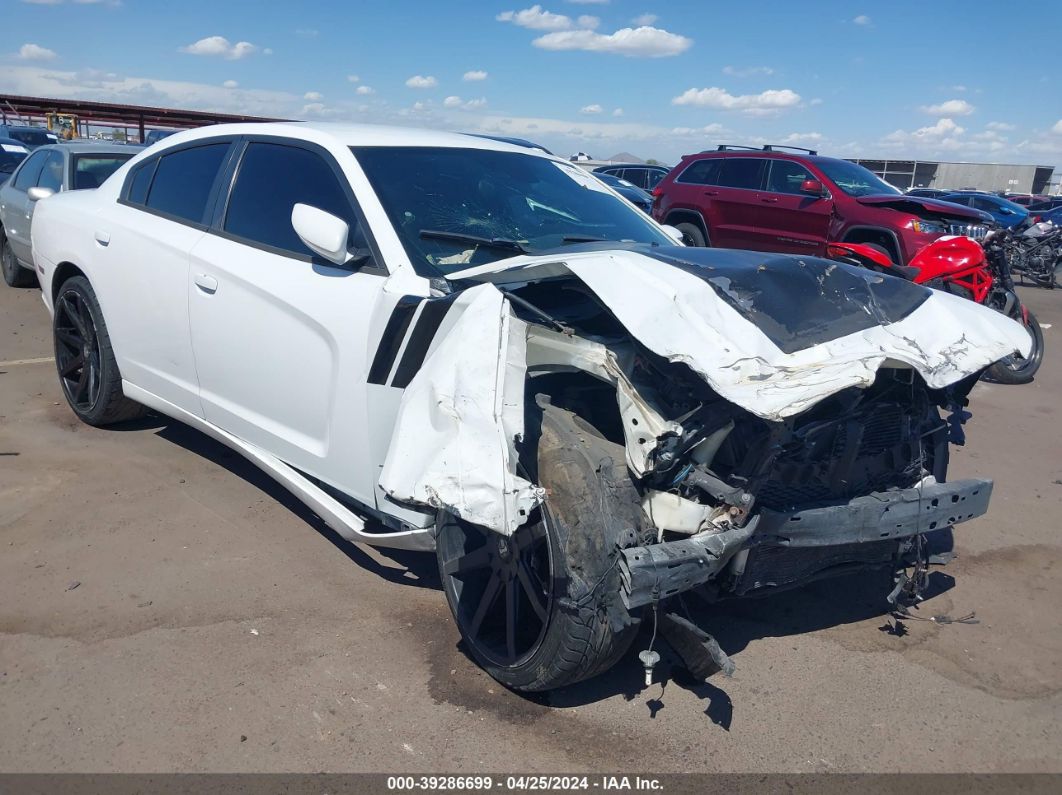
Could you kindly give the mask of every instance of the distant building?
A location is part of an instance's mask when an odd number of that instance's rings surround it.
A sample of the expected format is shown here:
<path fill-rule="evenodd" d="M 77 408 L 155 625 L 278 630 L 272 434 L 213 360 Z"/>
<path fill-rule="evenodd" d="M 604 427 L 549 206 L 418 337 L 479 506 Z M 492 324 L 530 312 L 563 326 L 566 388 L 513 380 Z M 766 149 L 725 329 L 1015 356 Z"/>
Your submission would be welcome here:
<path fill-rule="evenodd" d="M 1054 167 L 1033 165 L 972 163 L 916 160 L 900 160 L 853 158 L 852 162 L 862 165 L 902 191 L 912 188 L 965 189 L 1040 194 L 1058 190 L 1058 181 L 1053 179 Z"/>

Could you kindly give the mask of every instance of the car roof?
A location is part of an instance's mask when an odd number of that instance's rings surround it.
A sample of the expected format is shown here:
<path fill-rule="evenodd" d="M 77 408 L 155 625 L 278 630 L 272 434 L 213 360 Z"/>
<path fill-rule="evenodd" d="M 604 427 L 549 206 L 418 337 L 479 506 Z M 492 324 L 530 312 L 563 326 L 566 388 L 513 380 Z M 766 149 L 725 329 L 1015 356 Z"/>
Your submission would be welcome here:
<path fill-rule="evenodd" d="M 508 151 L 556 159 L 537 149 L 531 149 L 490 138 L 482 138 L 463 133 L 383 125 L 311 122 L 275 122 L 271 123 L 238 123 L 213 125 L 179 132 L 164 139 L 156 146 L 167 148 L 203 138 L 238 135 L 273 135 L 320 142 L 324 138 L 331 139 L 331 143 L 346 147 L 441 147 Z"/>
<path fill-rule="evenodd" d="M 668 166 L 659 164 L 637 163 L 608 163 L 594 168 L 594 171 L 604 171 L 608 169 L 619 168 L 644 168 L 670 170 Z"/>
<path fill-rule="evenodd" d="M 127 154 L 134 155 L 143 150 L 143 146 L 137 145 L 103 142 L 83 141 L 85 142 L 61 142 L 57 144 L 51 144 L 41 148 L 59 149 L 74 154 Z"/>
<path fill-rule="evenodd" d="M 15 145 L 20 146 L 24 148 L 26 147 L 25 143 L 17 139 L 6 137 L 0 136 L 0 144 L 4 144 Z"/>

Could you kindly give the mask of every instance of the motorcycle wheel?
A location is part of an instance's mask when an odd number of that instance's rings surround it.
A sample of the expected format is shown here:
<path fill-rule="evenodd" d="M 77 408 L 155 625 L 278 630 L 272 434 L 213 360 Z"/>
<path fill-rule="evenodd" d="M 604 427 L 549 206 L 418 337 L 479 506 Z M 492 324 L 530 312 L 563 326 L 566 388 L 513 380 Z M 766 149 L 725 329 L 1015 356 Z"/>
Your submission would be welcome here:
<path fill-rule="evenodd" d="M 1013 354 L 1003 359 L 988 368 L 986 375 L 993 381 L 1006 384 L 1024 384 L 1032 381 L 1042 362 L 1043 356 L 1043 331 L 1032 312 L 1027 312 L 1028 323 L 1025 327 L 1032 339 L 1033 344 L 1028 358 Z M 1021 308 L 1018 307 L 1012 319 L 1022 322 Z"/>

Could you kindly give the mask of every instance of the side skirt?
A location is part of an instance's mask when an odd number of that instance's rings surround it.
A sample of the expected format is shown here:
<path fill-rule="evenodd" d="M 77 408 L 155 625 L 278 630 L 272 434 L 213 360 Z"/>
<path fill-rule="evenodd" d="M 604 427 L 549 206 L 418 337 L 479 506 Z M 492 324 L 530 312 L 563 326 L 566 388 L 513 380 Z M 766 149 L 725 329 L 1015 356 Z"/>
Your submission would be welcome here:
<path fill-rule="evenodd" d="M 240 454 L 287 489 L 322 518 L 329 527 L 349 541 L 384 547 L 421 551 L 430 551 L 435 548 L 431 528 L 385 533 L 365 532 L 365 520 L 279 459 L 259 448 L 241 440 L 202 418 L 196 416 L 122 379 L 123 392 L 128 398 L 198 430 Z"/>

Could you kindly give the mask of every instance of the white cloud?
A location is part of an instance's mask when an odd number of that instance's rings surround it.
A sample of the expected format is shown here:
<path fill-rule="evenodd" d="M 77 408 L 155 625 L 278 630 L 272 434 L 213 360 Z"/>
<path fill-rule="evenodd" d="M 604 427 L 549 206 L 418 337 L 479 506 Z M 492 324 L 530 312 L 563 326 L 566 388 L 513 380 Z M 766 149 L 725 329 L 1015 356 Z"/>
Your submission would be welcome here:
<path fill-rule="evenodd" d="M 808 144 L 817 145 L 822 143 L 825 139 L 824 135 L 818 132 L 809 132 L 805 133 L 791 133 L 783 137 L 778 143 L 785 145 L 797 145 Z"/>
<path fill-rule="evenodd" d="M 319 35 L 319 31 L 315 29 L 305 28 L 300 28 L 295 30 L 295 34 L 300 37 L 305 38 L 314 38 Z"/>
<path fill-rule="evenodd" d="M 992 121 L 986 124 L 987 129 L 1002 131 L 1011 131 L 1016 129 L 1015 125 L 1009 123 Z"/>
<path fill-rule="evenodd" d="M 615 108 L 612 112 L 612 117 L 621 117 L 625 114 L 623 108 Z"/>
<path fill-rule="evenodd" d="M 353 83 L 359 83 L 361 78 L 357 75 L 353 74 L 349 74 L 347 77 L 347 81 Z"/>
<path fill-rule="evenodd" d="M 688 49 L 693 43 L 689 38 L 653 27 L 622 28 L 611 34 L 601 34 L 589 30 L 563 31 L 550 33 L 533 40 L 533 46 L 549 50 L 577 50 L 618 54 L 627 57 L 664 57 L 678 55 Z"/>
<path fill-rule="evenodd" d="M 205 56 L 220 56 L 230 60 L 237 60 L 251 55 L 261 50 L 258 46 L 246 41 L 242 41 L 231 44 L 228 39 L 222 36 L 211 36 L 199 40 L 192 44 L 179 48 L 179 51 L 189 54 Z M 273 53 L 269 48 L 262 51 L 266 55 Z"/>
<path fill-rule="evenodd" d="M 769 76 L 774 74 L 774 69 L 764 66 L 739 67 L 728 65 L 723 67 L 722 71 L 725 75 L 742 78 L 761 76 Z"/>
<path fill-rule="evenodd" d="M 433 76 L 428 76 L 414 75 L 405 81 L 405 85 L 411 88 L 424 89 L 436 87 L 438 83 L 437 79 Z"/>
<path fill-rule="evenodd" d="M 1062 135 L 1062 118 L 1052 126 L 1051 131 L 1053 134 L 1057 134 Z"/>
<path fill-rule="evenodd" d="M 590 15 L 580 15 L 576 21 L 578 27 L 586 29 L 596 29 L 600 24 L 600 18 Z"/>
<path fill-rule="evenodd" d="M 26 43 L 21 46 L 16 57 L 20 60 L 29 61 L 37 60 L 36 61 L 52 60 L 57 57 L 57 53 L 49 49 L 33 43 Z"/>
<path fill-rule="evenodd" d="M 724 133 L 727 129 L 722 125 L 717 123 L 713 123 L 705 126 L 696 128 L 686 127 L 675 127 L 670 131 L 672 135 L 683 137 L 687 137 L 696 136 L 694 137 L 717 135 Z"/>
<path fill-rule="evenodd" d="M 949 118 L 941 118 L 933 125 L 920 128 L 911 132 L 897 130 L 885 136 L 884 140 L 896 143 L 916 142 L 920 140 L 929 140 L 938 141 L 963 135 L 965 129 Z"/>
<path fill-rule="evenodd" d="M 817 106 L 823 104 L 823 100 L 820 98 L 814 98 L 810 100 L 809 105 L 813 106 Z"/>
<path fill-rule="evenodd" d="M 851 21 L 855 24 L 861 26 L 870 26 L 872 22 L 870 17 L 866 15 L 858 15 Z"/>
<path fill-rule="evenodd" d="M 800 106 L 801 96 L 790 89 L 769 89 L 758 94 L 740 95 L 733 95 L 720 87 L 698 89 L 692 88 L 672 99 L 672 104 L 705 107 L 721 110 L 736 111 L 752 115 L 765 115 Z"/>
<path fill-rule="evenodd" d="M 464 73 L 461 80 L 468 82 L 482 81 L 487 79 L 488 73 L 482 70 L 471 70 Z"/>
<path fill-rule="evenodd" d="M 630 20 L 635 27 L 651 26 L 658 20 L 658 16 L 651 13 L 644 13 Z"/>
<path fill-rule="evenodd" d="M 371 95 L 375 93 L 374 89 L 367 85 L 361 85 L 356 88 L 355 94 L 364 96 Z"/>
<path fill-rule="evenodd" d="M 553 13 L 543 9 L 541 5 L 537 4 L 529 8 L 519 11 L 507 11 L 500 13 L 496 16 L 496 21 L 510 22 L 518 26 L 534 30 L 556 31 L 570 29 L 573 24 L 571 18 L 565 15 Z"/>
<path fill-rule="evenodd" d="M 955 85 L 951 86 L 951 90 L 962 93 L 968 90 L 967 86 L 959 84 L 960 85 Z"/>
<path fill-rule="evenodd" d="M 565 1 L 572 4 L 581 5 L 603 5 L 608 4 L 610 0 L 567 0 Z"/>
<path fill-rule="evenodd" d="M 923 106 L 920 109 L 927 114 L 939 116 L 945 116 L 968 115 L 975 111 L 975 107 L 967 101 L 960 99 L 951 99 L 935 105 Z"/>
<path fill-rule="evenodd" d="M 233 89 L 238 88 L 239 86 L 238 82 L 234 80 L 227 80 L 222 83 L 224 88 Z"/>
<path fill-rule="evenodd" d="M 487 99 L 482 98 L 465 101 L 459 96 L 449 96 L 444 99 L 443 104 L 445 108 L 465 110 L 473 110 L 485 108 L 487 104 Z"/>
<path fill-rule="evenodd" d="M 603 112 L 603 107 L 599 104 L 592 104 L 584 106 L 580 109 L 580 113 L 591 115 L 595 114 L 599 114 Z"/>
<path fill-rule="evenodd" d="M 314 91 L 309 91 L 304 94 L 304 99 L 310 101 L 317 102 L 323 99 L 323 95 L 321 93 Z"/>

